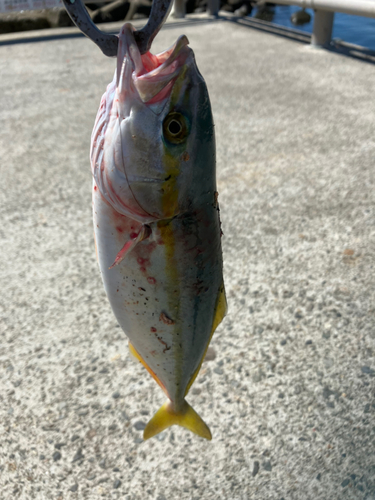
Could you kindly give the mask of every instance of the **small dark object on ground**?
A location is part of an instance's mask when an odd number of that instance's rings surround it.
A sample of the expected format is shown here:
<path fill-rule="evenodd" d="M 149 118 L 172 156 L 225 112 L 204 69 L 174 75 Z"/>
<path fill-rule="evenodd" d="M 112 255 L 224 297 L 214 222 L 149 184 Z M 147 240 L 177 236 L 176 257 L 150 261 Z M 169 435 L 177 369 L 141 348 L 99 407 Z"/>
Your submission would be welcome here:
<path fill-rule="evenodd" d="M 145 429 L 146 425 L 145 423 L 141 421 L 137 421 L 136 423 L 135 421 L 134 427 L 136 430 L 141 431 Z"/>
<path fill-rule="evenodd" d="M 252 474 L 253 477 L 255 477 L 259 471 L 260 466 L 259 461 L 254 461 L 253 469 Z"/>
<path fill-rule="evenodd" d="M 58 451 L 57 451 L 53 453 L 52 457 L 54 461 L 56 461 L 60 460 L 62 456 L 60 452 Z"/>
<path fill-rule="evenodd" d="M 73 463 L 81 460 L 85 457 L 84 456 L 82 453 L 82 449 L 80 448 L 79 448 L 74 456 L 72 460 Z"/>

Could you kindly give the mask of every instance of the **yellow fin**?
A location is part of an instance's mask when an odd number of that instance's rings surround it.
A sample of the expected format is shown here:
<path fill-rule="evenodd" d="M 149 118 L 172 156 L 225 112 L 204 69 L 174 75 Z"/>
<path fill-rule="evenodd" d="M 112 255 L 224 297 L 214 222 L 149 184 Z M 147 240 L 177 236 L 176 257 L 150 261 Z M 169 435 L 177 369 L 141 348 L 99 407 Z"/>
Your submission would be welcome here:
<path fill-rule="evenodd" d="M 143 438 L 146 440 L 158 434 L 167 428 L 173 425 L 179 425 L 208 440 L 212 439 L 211 433 L 208 427 L 202 419 L 188 403 L 184 400 L 181 408 L 178 412 L 173 408 L 173 404 L 169 399 L 156 413 L 151 419 L 144 430 Z"/>
<path fill-rule="evenodd" d="M 198 374 L 200 370 L 203 361 L 206 355 L 207 350 L 212 338 L 213 334 L 218 326 L 224 318 L 227 311 L 227 304 L 225 292 L 224 283 L 222 283 L 221 287 L 220 287 L 215 307 L 214 317 L 210 336 L 200 363 L 189 382 L 185 392 L 185 397 L 190 389 Z"/>
<path fill-rule="evenodd" d="M 131 356 L 133 359 L 134 360 L 142 363 L 142 362 L 139 355 L 134 348 L 130 342 L 128 342 L 129 352 Z"/>
<path fill-rule="evenodd" d="M 129 342 L 128 344 L 129 346 L 129 350 L 132 357 L 139 361 L 146 369 L 158 384 L 164 392 L 168 395 L 166 389 L 164 385 L 161 381 L 140 355 L 136 350 L 133 345 Z"/>

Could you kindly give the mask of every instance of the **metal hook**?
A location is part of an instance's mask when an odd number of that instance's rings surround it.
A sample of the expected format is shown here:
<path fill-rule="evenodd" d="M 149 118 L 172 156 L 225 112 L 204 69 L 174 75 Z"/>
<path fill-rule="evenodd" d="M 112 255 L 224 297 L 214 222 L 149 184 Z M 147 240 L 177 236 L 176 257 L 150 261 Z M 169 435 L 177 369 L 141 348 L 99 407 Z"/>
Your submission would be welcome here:
<path fill-rule="evenodd" d="M 84 5 L 81 0 L 62 0 L 69 15 L 76 26 L 101 49 L 104 54 L 109 57 L 113 57 L 117 55 L 118 43 L 118 36 L 109 34 L 100 31 L 92 21 Z M 160 30 L 169 14 L 172 6 L 173 0 L 153 0 L 150 16 L 146 25 L 140 30 L 134 31 L 134 36 L 141 54 L 146 53 L 150 48 L 153 40 Z"/>

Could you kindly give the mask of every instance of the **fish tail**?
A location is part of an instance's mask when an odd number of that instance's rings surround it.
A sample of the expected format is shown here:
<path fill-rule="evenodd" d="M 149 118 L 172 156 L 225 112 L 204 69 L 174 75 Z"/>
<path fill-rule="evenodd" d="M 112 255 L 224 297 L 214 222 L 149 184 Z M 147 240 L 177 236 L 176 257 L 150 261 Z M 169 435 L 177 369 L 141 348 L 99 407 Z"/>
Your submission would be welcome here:
<path fill-rule="evenodd" d="M 145 440 L 146 440 L 158 434 L 167 428 L 173 425 L 178 425 L 185 428 L 198 435 L 208 440 L 212 439 L 211 433 L 208 427 L 202 419 L 188 403 L 184 400 L 181 407 L 177 412 L 172 403 L 169 399 L 156 413 L 147 424 L 143 436 Z"/>

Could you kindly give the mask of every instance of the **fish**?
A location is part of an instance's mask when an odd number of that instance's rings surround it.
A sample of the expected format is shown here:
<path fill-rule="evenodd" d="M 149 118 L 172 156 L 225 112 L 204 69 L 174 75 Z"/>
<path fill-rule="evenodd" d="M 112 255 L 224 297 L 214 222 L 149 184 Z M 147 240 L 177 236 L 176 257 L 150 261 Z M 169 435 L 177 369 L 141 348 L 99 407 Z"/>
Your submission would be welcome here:
<path fill-rule="evenodd" d="M 183 34 L 170 48 L 156 55 L 148 51 L 142 56 L 134 39 L 134 27 L 127 22 L 120 31 L 115 75 L 102 97 L 91 138 L 90 156 L 93 179 L 93 218 L 96 252 L 104 288 L 115 317 L 128 338 L 130 351 L 142 364 L 167 396 L 167 400 L 146 425 L 143 436 L 145 441 L 173 425 L 179 425 L 208 440 L 212 438 L 209 427 L 185 399 L 197 375 L 214 332 L 226 314 L 227 304 L 224 285 L 221 240 L 222 235 L 216 181 L 215 136 L 212 112 L 206 84 L 197 67 L 194 54 Z"/>

